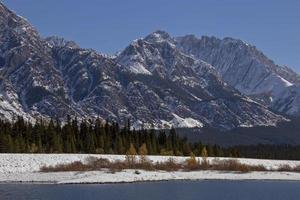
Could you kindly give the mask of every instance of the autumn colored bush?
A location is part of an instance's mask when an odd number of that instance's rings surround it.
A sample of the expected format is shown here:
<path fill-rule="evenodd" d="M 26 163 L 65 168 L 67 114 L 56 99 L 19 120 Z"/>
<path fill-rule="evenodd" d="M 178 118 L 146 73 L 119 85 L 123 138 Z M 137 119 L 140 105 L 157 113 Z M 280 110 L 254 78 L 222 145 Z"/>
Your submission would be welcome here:
<path fill-rule="evenodd" d="M 54 172 L 71 171 L 90 171 L 91 169 L 92 168 L 88 165 L 86 165 L 79 161 L 75 161 L 75 162 L 68 164 L 61 164 L 54 166 L 45 166 L 41 167 L 40 171 L 43 172 Z"/>
<path fill-rule="evenodd" d="M 128 161 L 128 159 L 111 161 L 105 158 L 89 157 L 84 163 L 77 161 L 67 164 L 61 164 L 53 166 L 44 166 L 40 168 L 40 172 L 52 172 L 75 171 L 87 171 L 108 170 L 108 172 L 113 173 L 121 171 L 125 169 L 129 169 L 151 171 L 159 171 L 157 170 L 166 171 L 195 171 L 204 170 L 227 171 L 233 171 L 238 172 L 245 173 L 253 171 L 277 171 L 296 172 L 300 172 L 300 165 L 293 167 L 289 165 L 282 165 L 276 170 L 272 169 L 268 169 L 262 165 L 251 165 L 242 163 L 237 160 L 233 159 L 218 160 L 214 160 L 210 163 L 207 159 L 198 160 L 192 153 L 191 155 L 186 161 L 181 163 L 176 161 L 174 158 L 170 157 L 165 161 L 153 162 L 145 156 L 142 160 L 136 159 Z"/>

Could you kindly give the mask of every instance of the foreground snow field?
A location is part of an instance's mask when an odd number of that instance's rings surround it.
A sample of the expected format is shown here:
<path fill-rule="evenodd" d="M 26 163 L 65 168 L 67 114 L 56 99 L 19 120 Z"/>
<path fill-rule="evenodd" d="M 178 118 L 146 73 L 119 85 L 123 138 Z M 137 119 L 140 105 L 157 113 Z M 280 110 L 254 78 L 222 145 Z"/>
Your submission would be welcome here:
<path fill-rule="evenodd" d="M 118 159 L 122 160 L 126 157 L 122 155 L 106 155 L 84 154 L 0 154 L 0 182 L 28 182 L 51 183 L 112 183 L 125 182 L 148 181 L 171 180 L 190 180 L 213 179 L 221 179 L 244 180 L 248 179 L 277 180 L 296 180 L 300 181 L 300 173 L 286 172 L 257 172 L 243 173 L 235 172 L 213 171 L 174 172 L 156 171 L 145 171 L 139 170 L 141 174 L 135 174 L 133 170 L 125 170 L 112 174 L 106 170 L 100 171 L 76 172 L 55 172 L 47 173 L 39 172 L 41 166 L 45 166 L 70 163 L 76 161 L 80 161 L 85 162 L 87 158 L 91 156 L 96 157 L 106 158 L 112 161 Z M 267 160 L 257 159 L 237 159 L 242 163 L 253 165 L 263 165 L 269 169 L 275 169 L 282 165 L 288 165 L 292 166 L 300 165 L 300 161 Z M 170 157 L 164 156 L 148 156 L 153 162 L 166 160 Z M 179 162 L 183 162 L 187 157 L 173 157 Z M 216 158 L 209 158 L 210 161 Z M 217 158 L 217 159 L 227 159 L 225 158 Z"/>

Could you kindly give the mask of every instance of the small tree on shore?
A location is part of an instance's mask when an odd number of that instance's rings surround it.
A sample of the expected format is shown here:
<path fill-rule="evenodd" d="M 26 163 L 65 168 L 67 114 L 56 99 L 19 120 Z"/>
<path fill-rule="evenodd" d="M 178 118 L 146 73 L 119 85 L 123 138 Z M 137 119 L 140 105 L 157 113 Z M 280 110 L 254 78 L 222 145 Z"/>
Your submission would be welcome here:
<path fill-rule="evenodd" d="M 206 158 L 208 157 L 208 154 L 205 146 L 204 146 L 201 151 L 201 157 Z"/>
<path fill-rule="evenodd" d="M 199 160 L 198 162 L 193 152 L 191 152 L 190 156 L 191 157 L 187 159 L 186 162 L 187 168 L 190 170 L 194 170 L 199 168 Z"/>
<path fill-rule="evenodd" d="M 129 166 L 133 166 L 134 165 L 136 161 L 136 157 L 137 153 L 135 148 L 133 144 L 131 142 L 130 147 L 127 151 L 126 154 L 126 160 Z"/>
<path fill-rule="evenodd" d="M 201 151 L 202 163 L 201 164 L 204 168 L 208 168 L 209 166 L 209 162 L 207 158 L 208 158 L 208 153 L 205 146 L 204 146 Z"/>
<path fill-rule="evenodd" d="M 144 142 L 139 149 L 140 161 L 141 163 L 145 163 L 147 160 L 146 155 L 148 154 L 148 150 L 146 145 Z"/>

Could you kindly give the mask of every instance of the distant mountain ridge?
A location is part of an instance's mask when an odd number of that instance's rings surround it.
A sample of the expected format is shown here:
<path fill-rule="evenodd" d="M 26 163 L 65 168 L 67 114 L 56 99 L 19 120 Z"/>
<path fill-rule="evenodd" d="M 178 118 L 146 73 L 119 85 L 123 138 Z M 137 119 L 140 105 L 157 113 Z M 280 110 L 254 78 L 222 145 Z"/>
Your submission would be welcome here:
<path fill-rule="evenodd" d="M 134 41 L 116 56 L 107 56 L 90 49 L 82 49 L 74 42 L 57 37 L 41 38 L 35 29 L 23 18 L 13 13 L 2 4 L 0 4 L 0 77 L 0 118 L 11 120 L 19 114 L 29 121 L 39 118 L 64 118 L 68 115 L 82 119 L 96 117 L 123 122 L 130 118 L 135 128 L 154 126 L 158 128 L 179 127 L 198 127 L 207 126 L 225 130 L 237 127 L 267 126 L 288 120 L 284 116 L 275 113 L 268 108 L 293 115 L 298 115 L 298 93 L 297 86 L 300 80 L 299 75 L 288 68 L 277 66 L 254 47 L 239 40 L 204 37 L 187 36 L 175 38 L 163 31 L 156 31 L 143 38 Z"/>
<path fill-rule="evenodd" d="M 253 96 L 258 100 L 262 101 L 269 107 L 280 112 L 296 116 L 300 115 L 299 109 L 300 105 L 297 99 L 299 92 L 296 91 L 299 86 L 300 80 L 300 76 L 291 69 L 285 66 L 276 65 L 273 61 L 266 57 L 263 53 L 256 49 L 256 47 L 239 40 L 231 38 L 218 39 L 218 38 L 205 36 L 198 38 L 192 35 L 177 38 L 177 47 L 187 54 L 195 58 L 203 60 L 213 65 L 220 74 L 223 80 L 244 94 Z M 292 95 L 287 93 L 294 93 Z"/>

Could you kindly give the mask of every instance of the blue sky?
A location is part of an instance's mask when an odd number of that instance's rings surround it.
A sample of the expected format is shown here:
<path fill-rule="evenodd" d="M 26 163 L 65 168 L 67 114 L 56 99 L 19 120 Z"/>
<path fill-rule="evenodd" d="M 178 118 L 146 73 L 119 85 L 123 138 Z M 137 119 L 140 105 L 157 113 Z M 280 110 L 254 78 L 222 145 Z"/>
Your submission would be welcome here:
<path fill-rule="evenodd" d="M 175 36 L 179 36 L 187 34 L 194 34 L 198 36 L 205 35 L 221 37 L 232 37 L 241 39 L 254 45 L 277 63 L 288 65 L 300 73 L 300 0 L 294 0 L 181 0 L 92 0 L 81 1 L 73 0 L 3 0 L 4 4 L 14 11 L 28 19 L 32 25 L 36 27 L 42 36 L 58 35 L 77 42 L 82 47 L 95 49 L 101 52 L 111 54 L 126 47 L 133 39 L 140 38 L 158 29 L 164 30 Z"/>

